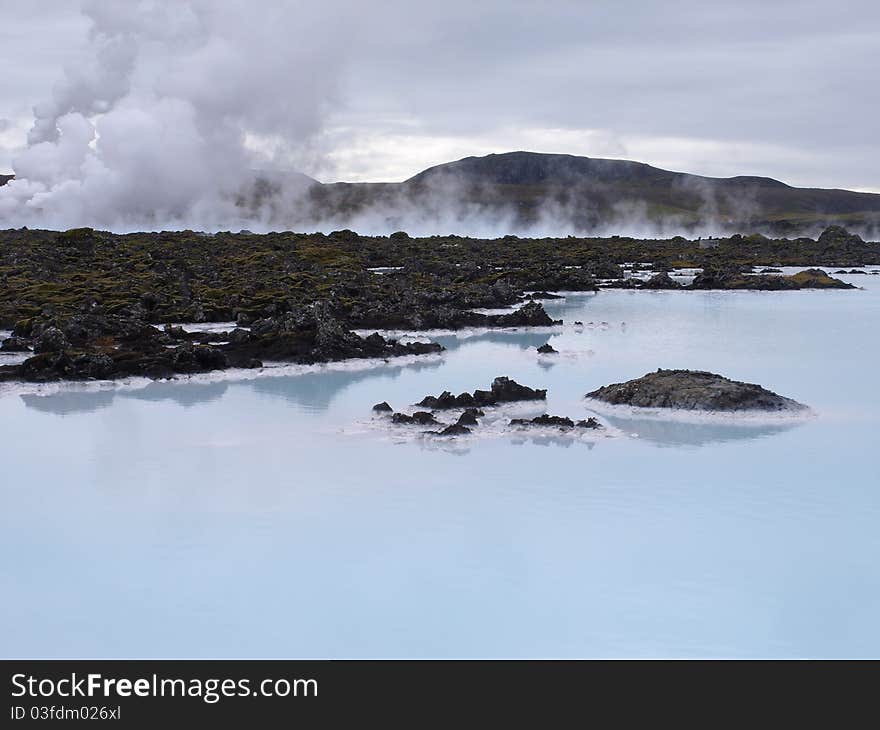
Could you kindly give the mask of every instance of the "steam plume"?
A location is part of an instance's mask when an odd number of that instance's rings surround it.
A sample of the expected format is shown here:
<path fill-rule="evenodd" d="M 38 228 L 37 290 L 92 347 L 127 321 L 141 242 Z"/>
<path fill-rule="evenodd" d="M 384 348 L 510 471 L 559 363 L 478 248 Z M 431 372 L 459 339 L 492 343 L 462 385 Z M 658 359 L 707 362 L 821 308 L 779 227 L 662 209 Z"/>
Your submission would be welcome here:
<path fill-rule="evenodd" d="M 240 192 L 255 179 L 254 166 L 273 162 L 252 152 L 256 143 L 267 140 L 289 160 L 308 153 L 309 145 L 334 99 L 345 35 L 352 19 L 329 4 L 260 3 L 258 8 L 245 0 L 218 3 L 207 0 L 144 0 L 122 3 L 89 1 L 82 8 L 91 22 L 90 57 L 81 67 L 67 69 L 48 100 L 36 107 L 27 147 L 14 162 L 15 181 L 0 189 L 0 222 L 58 228 L 82 225 L 113 229 L 228 226 L 243 218 Z"/>

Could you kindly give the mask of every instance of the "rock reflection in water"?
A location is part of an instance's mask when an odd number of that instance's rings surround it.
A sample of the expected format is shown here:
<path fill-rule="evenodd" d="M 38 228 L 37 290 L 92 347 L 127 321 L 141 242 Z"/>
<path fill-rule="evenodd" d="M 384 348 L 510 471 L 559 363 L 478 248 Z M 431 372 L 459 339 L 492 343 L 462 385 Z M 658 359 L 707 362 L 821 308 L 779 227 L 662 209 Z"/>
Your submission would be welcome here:
<path fill-rule="evenodd" d="M 795 420 L 777 423 L 700 423 L 649 418 L 634 418 L 609 415 L 603 412 L 601 416 L 609 423 L 624 432 L 664 447 L 691 446 L 699 446 L 743 440 L 751 440 L 769 437 L 782 433 L 798 426 L 802 422 Z"/>

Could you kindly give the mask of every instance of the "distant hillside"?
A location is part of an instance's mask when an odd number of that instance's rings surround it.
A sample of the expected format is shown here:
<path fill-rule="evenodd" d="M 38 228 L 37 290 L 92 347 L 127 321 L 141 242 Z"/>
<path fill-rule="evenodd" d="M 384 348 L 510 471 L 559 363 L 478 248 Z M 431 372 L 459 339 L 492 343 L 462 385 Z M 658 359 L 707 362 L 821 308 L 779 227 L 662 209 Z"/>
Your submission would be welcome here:
<path fill-rule="evenodd" d="M 689 229 L 711 221 L 720 228 L 739 231 L 764 229 L 779 234 L 815 232 L 832 223 L 875 228 L 880 225 L 880 195 L 842 190 L 796 188 L 771 178 L 746 176 L 714 178 L 660 169 L 640 162 L 525 152 L 515 152 L 468 158 L 430 168 L 401 183 L 337 183 L 314 188 L 311 194 L 326 215 L 357 220 L 371 214 L 433 212 L 479 211 L 483 215 L 504 215 L 518 225 L 527 225 L 548 215 L 567 217 L 579 231 L 606 227 L 640 218 L 643 222 Z"/>
<path fill-rule="evenodd" d="M 254 170 L 236 200 L 245 220 L 269 220 L 276 229 L 318 230 L 353 229 L 363 233 L 402 230 L 419 235 L 457 233 L 488 238 L 506 235 L 633 235 L 639 237 L 665 237 L 681 233 L 693 237 L 758 232 L 777 237 L 816 236 L 829 225 L 842 225 L 870 240 L 880 239 L 880 195 L 843 190 L 796 188 L 771 178 L 750 176 L 715 178 L 665 170 L 640 162 L 527 152 L 515 152 L 463 159 L 429 168 L 401 183 L 321 183 L 300 173 Z M 0 174 L 0 186 L 9 182 L 14 176 Z"/>
<path fill-rule="evenodd" d="M 476 182 L 502 185 L 577 185 L 585 183 L 608 185 L 641 186 L 664 186 L 683 185 L 694 182 L 732 188 L 747 186 L 791 189 L 786 185 L 770 178 L 754 177 L 737 177 L 725 179 L 710 178 L 664 170 L 645 163 L 623 160 L 581 157 L 559 154 L 545 154 L 526 152 L 513 152 L 482 157 L 471 157 L 429 168 L 406 181 L 412 183 L 448 176 L 456 177 Z"/>

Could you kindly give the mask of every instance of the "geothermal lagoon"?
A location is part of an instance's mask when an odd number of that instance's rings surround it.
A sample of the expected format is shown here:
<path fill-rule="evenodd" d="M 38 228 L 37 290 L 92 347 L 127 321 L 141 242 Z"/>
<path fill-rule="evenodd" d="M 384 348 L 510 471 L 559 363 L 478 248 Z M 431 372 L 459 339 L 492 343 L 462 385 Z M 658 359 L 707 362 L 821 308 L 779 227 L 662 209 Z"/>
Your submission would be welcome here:
<path fill-rule="evenodd" d="M 840 275 L 863 289 L 846 291 L 599 291 L 543 302 L 560 327 L 432 334 L 447 350 L 436 356 L 215 373 L 172 381 L 1 386 L 3 435 L 2 592 L 2 647 L 6 657 L 855 657 L 880 655 L 880 571 L 880 488 L 876 444 L 880 418 L 875 385 L 880 323 L 880 275 Z M 706 370 L 760 385 L 810 406 L 809 416 L 785 419 L 593 410 L 582 396 L 603 385 L 638 377 L 661 367 Z M 441 441 L 389 423 L 370 409 L 383 400 L 403 411 L 426 395 L 484 388 L 499 374 L 548 392 L 547 403 L 506 405 L 475 435 Z M 607 428 L 579 435 L 505 428 L 506 419 L 547 413 L 579 419 L 596 415 Z M 559 354 L 539 356 L 535 349 L 548 341 Z"/>

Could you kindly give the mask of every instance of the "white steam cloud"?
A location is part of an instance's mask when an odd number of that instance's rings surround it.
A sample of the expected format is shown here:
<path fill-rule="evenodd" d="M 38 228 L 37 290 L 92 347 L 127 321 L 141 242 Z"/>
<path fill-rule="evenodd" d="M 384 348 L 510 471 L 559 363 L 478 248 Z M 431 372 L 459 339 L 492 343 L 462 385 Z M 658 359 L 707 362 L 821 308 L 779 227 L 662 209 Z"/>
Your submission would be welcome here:
<path fill-rule="evenodd" d="M 0 189 L 0 222 L 54 228 L 86 225 L 119 230 L 188 227 L 215 229 L 241 220 L 240 192 L 255 180 L 254 167 L 273 163 L 253 152 L 250 142 L 264 138 L 276 140 L 274 148 L 289 160 L 308 154 L 310 144 L 334 98 L 346 30 L 354 19 L 331 4 L 261 3 L 258 8 L 246 0 L 218 3 L 211 0 L 139 0 L 123 3 L 89 1 L 82 8 L 91 23 L 91 56 L 85 64 L 67 70 L 48 101 L 37 106 L 27 147 L 14 162 L 15 181 Z"/>
<path fill-rule="evenodd" d="M 295 170 L 323 168 L 318 155 L 328 140 L 328 118 L 343 106 L 342 85 L 352 64 L 399 32 L 407 41 L 404 54 L 432 54 L 424 47 L 435 16 L 419 19 L 408 2 L 353 3 L 349 0 L 268 0 L 256 4 L 248 0 L 83 0 L 82 12 L 91 25 L 87 57 L 66 69 L 47 100 L 36 106 L 26 147 L 14 161 L 15 180 L 0 187 L 0 227 L 69 228 L 83 226 L 120 231 L 178 229 L 217 230 L 325 230 L 352 228 L 363 234 L 385 234 L 402 229 L 414 235 L 454 234 L 490 237 L 510 235 L 562 236 L 576 234 L 651 236 L 712 235 L 727 231 L 731 216 L 748 221 L 759 207 L 748 191 L 733 197 L 694 182 L 692 191 L 702 201 L 697 224 L 692 215 L 664 216 L 662 226 L 640 200 L 595 201 L 575 190 L 549 197 L 525 216 L 522 202 L 507 200 L 490 186 L 463 189 L 459 181 L 439 175 L 416 186 L 318 186 Z M 461 49 L 479 49 L 497 39 L 495 26 L 488 24 L 489 33 Z M 463 4 L 453 16 L 464 24 L 471 13 Z M 506 19 L 511 11 L 501 2 L 492 5 Z M 414 91 L 399 80 L 400 94 Z M 448 50 L 443 63 L 456 65 Z M 480 98 L 492 90 L 479 85 Z M 391 62 L 382 67 L 394 76 Z"/>

